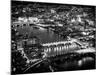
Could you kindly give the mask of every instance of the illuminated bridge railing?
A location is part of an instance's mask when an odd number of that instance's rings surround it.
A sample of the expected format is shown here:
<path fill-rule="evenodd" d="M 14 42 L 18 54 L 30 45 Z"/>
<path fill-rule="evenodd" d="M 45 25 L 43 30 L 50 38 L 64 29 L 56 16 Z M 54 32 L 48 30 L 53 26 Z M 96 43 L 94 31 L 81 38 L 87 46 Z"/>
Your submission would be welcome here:
<path fill-rule="evenodd" d="M 79 45 L 74 41 L 69 41 L 71 42 L 65 41 L 61 41 L 63 42 L 57 42 L 51 43 L 43 44 L 44 48 L 43 47 L 44 51 L 44 57 L 54 57 L 58 55 L 62 55 L 72 51 L 72 52 L 76 50 L 79 50 L 80 49 L 80 45 Z"/>

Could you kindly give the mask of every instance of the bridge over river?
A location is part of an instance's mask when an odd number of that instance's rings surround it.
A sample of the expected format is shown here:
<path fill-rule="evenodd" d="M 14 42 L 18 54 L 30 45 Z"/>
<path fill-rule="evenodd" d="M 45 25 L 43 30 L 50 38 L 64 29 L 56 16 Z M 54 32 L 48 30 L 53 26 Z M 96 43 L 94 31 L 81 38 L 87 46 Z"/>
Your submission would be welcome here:
<path fill-rule="evenodd" d="M 44 57 L 53 57 L 59 55 L 61 55 L 69 53 L 90 53 L 88 52 L 92 53 L 90 52 L 95 52 L 95 49 L 93 48 L 88 47 L 86 43 L 85 46 L 83 43 L 75 39 L 71 39 L 67 41 L 63 41 L 48 43 L 42 44 L 44 48 Z"/>

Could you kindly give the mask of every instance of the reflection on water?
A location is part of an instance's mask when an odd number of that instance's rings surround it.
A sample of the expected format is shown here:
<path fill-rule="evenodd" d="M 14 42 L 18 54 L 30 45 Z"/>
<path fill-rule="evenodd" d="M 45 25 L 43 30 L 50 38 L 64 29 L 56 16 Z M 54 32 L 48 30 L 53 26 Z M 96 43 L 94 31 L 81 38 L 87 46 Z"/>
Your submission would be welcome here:
<path fill-rule="evenodd" d="M 27 26 L 22 28 L 20 28 L 22 27 L 18 28 L 18 30 L 20 33 L 21 34 L 25 34 L 26 32 L 30 35 L 33 36 L 37 36 L 41 41 L 41 43 L 47 43 L 57 41 L 64 40 L 52 31 L 44 28 L 39 28 L 39 29 L 32 27 Z"/>
<path fill-rule="evenodd" d="M 91 57 L 83 57 L 83 58 L 79 60 L 69 61 L 70 62 L 66 61 L 64 63 L 62 62 L 61 64 L 57 65 L 56 69 L 57 67 L 57 71 L 65 71 L 69 70 L 67 71 L 72 70 L 80 70 L 84 69 L 82 70 L 89 69 L 95 69 L 95 59 Z"/>
<path fill-rule="evenodd" d="M 51 70 L 50 69 L 49 66 L 51 66 L 53 70 L 54 70 L 55 72 L 58 72 L 58 71 L 89 70 L 89 69 L 95 69 L 96 67 L 95 67 L 95 59 L 91 57 L 83 57 L 82 59 L 79 60 L 74 60 L 74 61 L 68 61 L 67 60 L 59 63 L 57 62 L 57 63 L 53 62 L 50 65 L 49 63 L 41 63 L 40 66 L 35 68 L 33 67 L 31 69 L 27 71 L 27 73 L 33 73 L 34 72 L 34 73 L 39 73 L 40 72 L 41 73 L 41 72 L 51 72 Z M 58 64 L 57 63 L 58 63 Z"/>
<path fill-rule="evenodd" d="M 78 66 L 81 66 L 82 64 L 82 60 L 79 60 L 78 62 Z"/>
<path fill-rule="evenodd" d="M 83 59 L 78 61 L 78 66 L 82 66 L 83 64 L 87 62 L 95 60 L 91 57 L 87 57 L 85 58 L 81 58 Z"/>

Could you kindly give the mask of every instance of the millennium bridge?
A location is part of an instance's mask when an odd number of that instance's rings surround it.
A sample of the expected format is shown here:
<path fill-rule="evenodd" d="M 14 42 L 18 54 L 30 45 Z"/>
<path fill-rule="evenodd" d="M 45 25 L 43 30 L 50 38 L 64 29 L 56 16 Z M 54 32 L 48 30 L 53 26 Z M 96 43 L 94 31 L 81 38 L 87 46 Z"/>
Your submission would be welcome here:
<path fill-rule="evenodd" d="M 75 39 L 72 39 L 67 41 L 63 41 L 48 43 L 42 44 L 44 48 L 43 47 L 44 52 L 44 56 L 42 57 L 54 57 L 58 55 L 61 55 L 73 52 L 79 52 L 77 53 L 87 52 L 91 52 L 91 49 L 93 53 L 94 52 L 96 51 L 93 49 L 87 48 L 87 47 L 86 43 L 85 45 L 81 42 Z"/>

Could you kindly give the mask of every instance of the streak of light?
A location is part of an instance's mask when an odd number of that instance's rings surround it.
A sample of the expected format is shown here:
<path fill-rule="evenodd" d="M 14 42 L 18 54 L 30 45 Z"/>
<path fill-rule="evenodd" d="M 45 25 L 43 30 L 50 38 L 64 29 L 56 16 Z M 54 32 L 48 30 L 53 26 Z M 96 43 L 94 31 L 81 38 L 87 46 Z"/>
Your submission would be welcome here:
<path fill-rule="evenodd" d="M 54 72 L 53 67 L 52 69 L 51 65 L 49 65 L 49 69 L 53 72 Z"/>
<path fill-rule="evenodd" d="M 25 72 L 31 68 L 32 67 L 42 62 L 44 60 L 42 59 L 32 65 L 30 66 L 26 69 L 25 69 L 24 73 Z"/>

